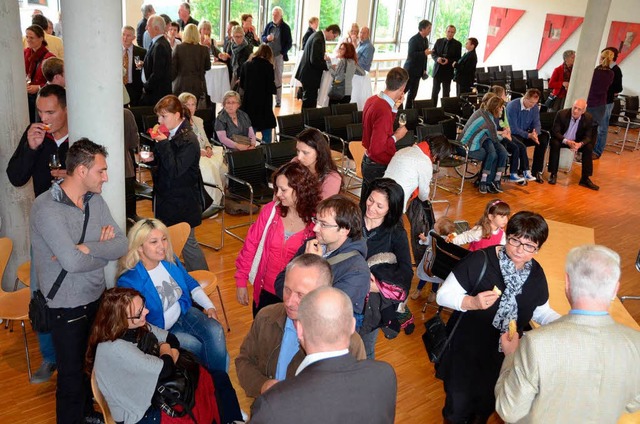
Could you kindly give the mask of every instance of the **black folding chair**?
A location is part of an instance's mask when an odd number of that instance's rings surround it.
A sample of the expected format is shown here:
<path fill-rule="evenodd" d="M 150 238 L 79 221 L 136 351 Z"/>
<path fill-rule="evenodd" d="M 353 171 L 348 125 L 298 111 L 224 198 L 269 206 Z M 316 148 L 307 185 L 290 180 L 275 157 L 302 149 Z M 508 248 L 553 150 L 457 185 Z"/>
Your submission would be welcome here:
<path fill-rule="evenodd" d="M 306 108 L 302 110 L 303 115 L 304 119 L 304 125 L 307 127 L 312 127 L 322 131 L 326 131 L 324 118 L 331 115 L 331 109 L 328 107 L 321 108 Z"/>
<path fill-rule="evenodd" d="M 296 113 L 298 114 L 285 115 L 281 115 L 277 117 L 278 127 L 278 137 L 281 143 L 284 140 L 295 140 L 298 134 L 305 129 L 304 121 L 304 117 L 302 113 Z"/>
<path fill-rule="evenodd" d="M 267 175 L 270 181 L 272 175 L 275 170 L 286 163 L 290 162 L 297 154 L 296 147 L 297 141 L 295 140 L 287 140 L 276 143 L 267 143 L 260 146 L 264 152 L 265 160 L 265 165 L 267 168 Z"/>
<path fill-rule="evenodd" d="M 437 106 L 435 101 L 431 99 L 423 99 L 421 100 L 414 100 L 414 104 L 413 107 L 414 109 L 421 110 L 427 108 L 433 108 Z"/>
<path fill-rule="evenodd" d="M 357 103 L 347 103 L 345 104 L 334 104 L 330 106 L 333 115 L 351 114 L 352 113 L 358 110 L 358 108 Z"/>

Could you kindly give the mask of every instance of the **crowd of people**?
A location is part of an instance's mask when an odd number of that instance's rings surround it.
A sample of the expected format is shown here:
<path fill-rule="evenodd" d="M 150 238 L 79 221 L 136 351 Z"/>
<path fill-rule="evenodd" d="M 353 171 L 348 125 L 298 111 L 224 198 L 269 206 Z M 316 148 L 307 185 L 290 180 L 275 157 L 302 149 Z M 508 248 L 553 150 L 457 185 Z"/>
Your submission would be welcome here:
<path fill-rule="evenodd" d="M 107 180 L 107 149 L 85 137 L 69 144 L 61 43 L 58 58 L 41 13 L 26 30 L 24 55 L 31 119 L 6 170 L 15 187 L 32 180 L 36 198 L 30 213 L 31 255 L 31 290 L 46 296 L 52 331 L 37 333 L 43 361 L 31 382 L 47 382 L 57 369 L 56 416 L 59 423 L 100 422 L 93 408 L 89 380 L 94 378 L 116 422 L 143 423 L 171 420 L 175 411 L 158 395 L 191 372 L 190 400 L 176 409 L 198 422 L 240 422 L 245 420 L 227 373 L 233 358 L 240 386 L 253 399 L 251 422 L 339 422 L 357 415 L 360 422 L 391 423 L 395 419 L 397 380 L 392 366 L 374 359 L 379 329 L 389 340 L 415 328 L 406 299 L 417 299 L 427 281 L 432 284 L 429 300 L 454 311 L 448 324 L 449 346 L 435 368 L 447 394 L 442 414 L 446 423 L 484 423 L 496 410 L 506 421 L 546 422 L 593 413 L 599 422 L 614 421 L 622 412 L 640 410 L 640 372 L 628 367 L 640 359 L 640 335 L 613 322 L 606 312 L 619 287 L 620 257 L 604 246 L 582 246 L 571 251 L 567 259 L 567 296 L 573 310 L 564 318 L 550 307 L 546 274 L 535 258 L 550 234 L 548 224 L 539 213 L 513 210 L 499 197 L 490 201 L 474 228 L 457 235 L 453 223 L 441 217 L 432 228 L 449 242 L 470 250 L 443 281 L 425 273 L 434 253 L 426 251 L 416 271 L 419 285 L 411 292 L 414 274 L 411 245 L 431 243 L 430 227 L 408 235 L 402 218 L 406 212 L 412 226 L 413 205 L 428 201 L 433 166 L 457 152 L 445 136 L 433 136 L 399 152 L 395 144 L 408 133 L 404 125 L 393 128 L 399 109 L 413 107 L 421 80 L 426 78 L 428 57 L 434 61 L 432 98 L 449 97 L 452 80 L 460 93 L 471 90 L 478 39 L 468 38 L 464 55 L 452 24 L 430 49 L 431 22 L 420 20 L 405 63 L 388 71 L 384 90 L 366 100 L 363 110 L 363 179 L 359 205 L 343 193 L 342 178 L 331 155 L 328 139 L 321 131 L 309 127 L 296 136 L 296 157 L 273 172 L 274 199 L 262 207 L 237 256 L 235 276 L 237 302 L 252 306 L 253 322 L 236 358 L 230 356 L 215 305 L 189 272 L 210 268 L 194 234 L 210 204 L 217 205 L 225 185 L 223 150 L 248 150 L 270 142 L 276 123 L 273 109 L 281 106 L 283 68 L 294 42 L 280 6 L 272 8 L 272 19 L 259 35 L 248 13 L 229 23 L 221 51 L 211 36 L 211 22 L 192 18 L 189 2 L 180 4 L 177 21 L 155 13 L 153 5 L 143 4 L 140 24 L 122 28 L 126 203 L 131 225 L 125 232 L 115 221 L 100 191 Z M 555 185 L 561 147 L 582 153 L 581 186 L 598 191 L 592 180 L 592 162 L 602 155 L 613 98 L 622 88 L 615 47 L 603 51 L 587 97 L 562 110 L 576 52 L 567 51 L 548 84 L 554 97 L 547 107 L 559 109 L 550 134 L 540 130 L 541 91 L 532 89 L 510 102 L 503 87 L 492 87 L 458 135 L 470 158 L 483 164 L 477 180 L 480 193 L 502 194 L 504 179 L 518 184 L 543 183 L 544 156 L 550 145 L 548 184 Z M 302 84 L 302 107 L 316 107 L 322 74 L 327 70 L 334 82 L 330 103 L 350 103 L 353 75 L 367 75 L 374 52 L 368 29 L 354 24 L 337 46 L 335 65 L 326 54 L 326 43 L 341 36 L 339 25 L 331 24 L 320 31 L 317 17 L 309 20 L 296 77 Z M 197 111 L 199 104 L 210 106 L 204 76 L 214 60 L 226 63 L 232 89 L 223 96 L 221 111 L 210 124 L 220 145 L 212 145 Z M 135 213 L 135 158 L 151 168 L 155 218 L 142 218 Z M 159 123 L 150 132 L 150 148 L 146 155 L 133 156 L 141 148 L 135 120 L 128 106 L 151 105 Z M 174 253 L 168 227 L 185 221 L 191 227 L 180 258 Z M 116 287 L 108 290 L 104 269 L 109 261 L 119 261 Z M 596 369 L 569 362 L 574 355 L 596 363 Z M 602 377 L 597 384 L 574 385 L 596 372 Z M 586 350 L 566 341 L 581 332 Z M 563 356 L 544 353 L 561 340 Z M 607 403 L 594 409 L 591 400 L 606 394 Z M 535 146 L 530 167 L 525 146 Z M 529 332 L 531 319 L 543 327 Z M 611 356 L 602 360 L 600 348 Z"/>

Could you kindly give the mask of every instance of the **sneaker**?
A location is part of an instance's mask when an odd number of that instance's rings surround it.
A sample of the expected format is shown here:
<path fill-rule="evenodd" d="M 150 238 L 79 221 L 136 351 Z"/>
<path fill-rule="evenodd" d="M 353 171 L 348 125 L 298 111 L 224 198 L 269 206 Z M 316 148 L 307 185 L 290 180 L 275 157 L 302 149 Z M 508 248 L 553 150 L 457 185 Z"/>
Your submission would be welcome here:
<path fill-rule="evenodd" d="M 503 193 L 503 191 L 501 187 L 501 182 L 497 180 L 488 185 L 488 192 L 494 194 Z"/>
<path fill-rule="evenodd" d="M 56 370 L 56 364 L 43 361 L 38 370 L 33 373 L 30 383 L 34 384 L 38 384 L 46 382 L 50 380 L 53 374 Z"/>
<path fill-rule="evenodd" d="M 479 185 L 479 193 L 482 194 L 487 194 L 487 183 L 485 182 L 480 182 Z"/>
<path fill-rule="evenodd" d="M 410 298 L 413 300 L 417 300 L 420 296 L 422 291 L 422 289 L 416 289 L 410 294 Z"/>
<path fill-rule="evenodd" d="M 528 181 L 535 181 L 536 179 L 536 177 L 532 175 L 530 171 L 527 171 L 525 174 L 524 178 Z"/>
<path fill-rule="evenodd" d="M 525 181 L 525 177 L 521 177 L 516 174 L 511 174 L 509 178 L 509 181 L 515 183 L 519 183 Z"/>

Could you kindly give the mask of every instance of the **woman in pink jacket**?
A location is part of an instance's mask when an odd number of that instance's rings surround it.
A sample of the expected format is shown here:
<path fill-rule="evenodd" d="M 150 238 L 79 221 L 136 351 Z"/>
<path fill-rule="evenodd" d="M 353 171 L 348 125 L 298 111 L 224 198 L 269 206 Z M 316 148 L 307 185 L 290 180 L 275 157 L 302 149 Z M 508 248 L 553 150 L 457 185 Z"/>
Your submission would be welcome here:
<path fill-rule="evenodd" d="M 276 199 L 263 207 L 256 221 L 250 228 L 244 244 L 237 258 L 235 278 L 237 289 L 237 299 L 240 304 L 245 306 L 249 304 L 247 281 L 253 282 L 253 313 L 254 317 L 262 307 L 282 301 L 275 295 L 274 283 L 277 276 L 286 266 L 305 240 L 313 236 L 313 224 L 310 219 L 314 216 L 319 197 L 319 188 L 318 179 L 303 165 L 297 162 L 289 162 L 273 173 L 273 183 Z"/>

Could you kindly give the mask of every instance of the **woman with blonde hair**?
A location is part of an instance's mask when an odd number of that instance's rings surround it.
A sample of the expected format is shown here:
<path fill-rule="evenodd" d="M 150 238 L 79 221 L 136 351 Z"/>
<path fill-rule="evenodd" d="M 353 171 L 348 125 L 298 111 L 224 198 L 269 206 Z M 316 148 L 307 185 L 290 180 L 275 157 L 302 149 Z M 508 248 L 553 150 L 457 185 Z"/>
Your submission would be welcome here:
<path fill-rule="evenodd" d="M 176 46 L 173 50 L 171 64 L 173 85 L 173 92 L 176 96 L 185 91 L 192 93 L 199 99 L 206 91 L 205 72 L 212 68 L 208 52 L 206 47 L 199 45 L 199 38 L 197 27 L 193 24 L 188 24 L 183 31 L 182 43 Z"/>
<path fill-rule="evenodd" d="M 244 93 L 241 109 L 248 114 L 252 124 L 256 131 L 260 131 L 263 143 L 270 143 L 272 139 L 272 132 L 276 125 L 276 120 L 273 110 L 273 96 L 276 92 L 272 49 L 267 45 L 262 43 L 248 61 L 241 67 L 239 84 Z"/>
<path fill-rule="evenodd" d="M 168 229 L 159 219 L 146 219 L 137 222 L 128 233 L 129 251 L 120 261 L 121 273 L 117 283 L 118 287 L 131 288 L 141 293 L 146 300 L 146 307 L 149 311 L 147 318 L 148 322 L 175 335 L 183 348 L 195 353 L 209 370 L 228 370 L 228 356 L 226 348 L 224 329 L 217 320 L 216 308 L 200 286 L 188 273 L 172 250 Z M 203 308 L 202 312 L 193 306 L 193 300 Z"/>
<path fill-rule="evenodd" d="M 223 161 L 224 157 L 224 152 L 222 147 L 218 146 L 212 146 L 205 133 L 203 120 L 199 117 L 195 115 L 197 104 L 197 97 L 191 93 L 183 92 L 178 97 L 183 106 L 190 111 L 190 121 L 193 131 L 197 136 L 200 147 L 200 158 L 199 162 L 200 170 L 204 183 L 214 184 L 221 189 L 217 189 L 205 185 L 205 189 L 210 197 L 213 199 L 213 204 L 208 208 L 218 207 L 221 203 L 222 192 L 225 186 L 224 182 L 227 168 Z"/>
<path fill-rule="evenodd" d="M 250 119 L 247 113 L 239 109 L 242 103 L 240 95 L 234 91 L 228 91 L 223 98 L 222 104 L 223 108 L 216 117 L 214 128 L 220 142 L 232 150 L 245 150 L 255 148 L 258 144 L 254 130 Z"/>

